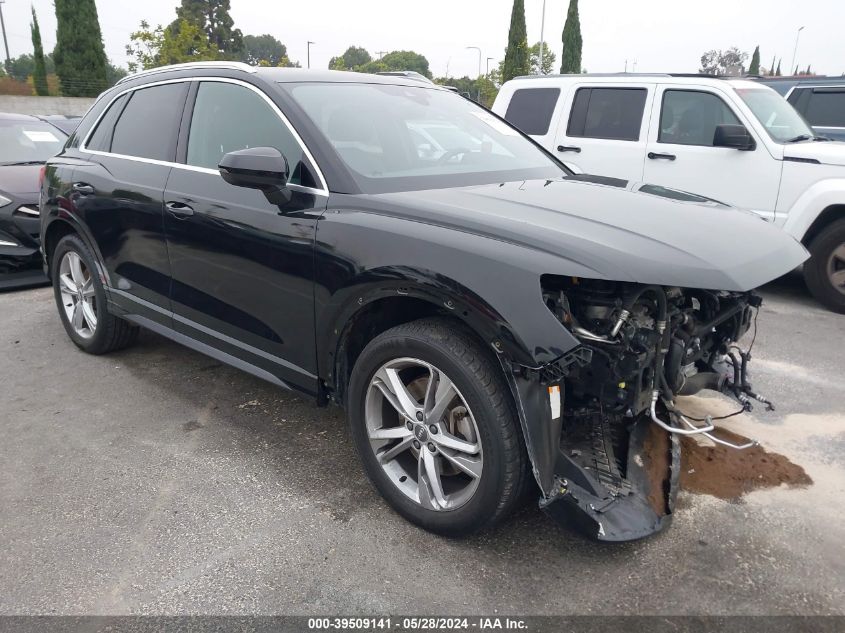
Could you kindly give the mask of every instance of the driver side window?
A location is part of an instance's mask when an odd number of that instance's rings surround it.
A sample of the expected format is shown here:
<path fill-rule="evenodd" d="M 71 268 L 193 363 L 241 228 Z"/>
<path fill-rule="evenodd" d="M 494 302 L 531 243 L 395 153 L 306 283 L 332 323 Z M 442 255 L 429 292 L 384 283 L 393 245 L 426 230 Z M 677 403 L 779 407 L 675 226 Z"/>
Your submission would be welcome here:
<path fill-rule="evenodd" d="M 667 90 L 663 97 L 658 142 L 683 145 L 712 146 L 716 127 L 723 124 L 740 124 L 739 120 L 721 98 L 711 93 L 691 90 Z"/>
<path fill-rule="evenodd" d="M 282 120 L 265 99 L 249 88 L 236 84 L 208 81 L 204 81 L 199 86 L 193 111 L 188 141 L 186 161 L 188 165 L 216 170 L 223 155 L 230 152 L 255 147 L 274 147 L 286 157 L 290 172 L 289 183 L 314 186 L 313 180 L 304 165 L 304 156 L 301 146 Z"/>

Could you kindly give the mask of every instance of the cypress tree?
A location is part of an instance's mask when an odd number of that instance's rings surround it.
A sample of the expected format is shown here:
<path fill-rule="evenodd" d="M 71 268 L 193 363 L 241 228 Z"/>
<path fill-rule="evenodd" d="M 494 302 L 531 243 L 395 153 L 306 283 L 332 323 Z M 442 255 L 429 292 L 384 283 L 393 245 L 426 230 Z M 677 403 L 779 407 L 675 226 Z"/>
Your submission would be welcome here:
<path fill-rule="evenodd" d="M 760 75 L 760 55 L 759 46 L 757 46 L 754 51 L 748 72 L 751 75 Z"/>
<path fill-rule="evenodd" d="M 524 0 L 514 0 L 507 46 L 503 65 L 502 82 L 507 81 L 515 77 L 530 74 L 530 59 L 524 9 Z"/>
<path fill-rule="evenodd" d="M 49 94 L 47 82 L 47 77 L 46 66 L 39 25 L 34 7 L 31 7 L 32 12 L 31 35 L 33 45 L 35 66 L 33 74 L 33 82 L 37 96 L 45 96 Z"/>
<path fill-rule="evenodd" d="M 563 74 L 572 73 L 579 74 L 582 70 L 582 40 L 578 7 L 578 0 L 570 0 L 567 16 L 562 34 L 563 48 L 561 58 L 561 68 L 560 72 Z"/>
<path fill-rule="evenodd" d="M 57 42 L 54 54 L 54 58 L 63 96 L 96 96 L 108 87 L 107 80 L 107 60 L 104 49 L 95 0 L 55 0 L 57 24 Z"/>
<path fill-rule="evenodd" d="M 776 58 L 773 56 L 772 64 L 771 64 L 769 72 L 769 76 L 775 76 L 775 64 Z"/>
<path fill-rule="evenodd" d="M 781 62 L 779 59 L 775 73 L 775 76 L 782 76 L 781 69 Z"/>

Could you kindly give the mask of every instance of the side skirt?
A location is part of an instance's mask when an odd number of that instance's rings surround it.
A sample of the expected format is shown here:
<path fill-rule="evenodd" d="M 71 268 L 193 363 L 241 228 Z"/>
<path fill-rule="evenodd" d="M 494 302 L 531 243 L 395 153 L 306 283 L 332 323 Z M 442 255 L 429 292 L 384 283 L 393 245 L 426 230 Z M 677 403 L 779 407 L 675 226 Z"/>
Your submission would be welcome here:
<path fill-rule="evenodd" d="M 122 318 L 159 334 L 189 348 L 267 381 L 277 386 L 290 390 L 294 390 L 291 386 L 271 373 L 250 363 L 185 335 L 146 317 L 132 314 L 123 314 Z"/>

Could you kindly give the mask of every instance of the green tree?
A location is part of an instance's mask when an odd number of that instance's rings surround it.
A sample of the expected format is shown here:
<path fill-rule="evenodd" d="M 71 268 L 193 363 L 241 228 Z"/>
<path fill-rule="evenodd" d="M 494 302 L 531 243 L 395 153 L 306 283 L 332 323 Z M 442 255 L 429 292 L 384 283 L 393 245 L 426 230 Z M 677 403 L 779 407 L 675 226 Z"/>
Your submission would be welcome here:
<path fill-rule="evenodd" d="M 113 86 L 121 79 L 127 76 L 127 71 L 123 68 L 115 65 L 109 61 L 107 65 L 107 82 L 109 86 Z"/>
<path fill-rule="evenodd" d="M 212 46 L 205 33 L 196 25 L 185 20 L 181 20 L 176 28 L 164 28 L 160 25 L 153 30 L 146 21 L 141 21 L 140 30 L 130 34 L 131 43 L 126 46 L 126 53 L 131 58 L 128 66 L 131 73 L 164 65 L 182 63 L 190 61 L 205 61 L 219 59 L 220 53 Z"/>
<path fill-rule="evenodd" d="M 374 60 L 359 66 L 354 69 L 359 72 L 372 73 L 394 71 L 415 71 L 429 78 L 433 77 L 429 68 L 429 61 L 422 55 L 413 51 L 394 51 L 388 53 L 378 60 Z"/>
<path fill-rule="evenodd" d="M 35 72 L 35 57 L 31 54 L 23 54 L 19 56 L 11 59 L 8 68 L 8 75 L 19 81 L 27 81 L 28 77 L 33 76 Z M 44 55 L 46 71 L 48 75 L 55 72 L 55 65 L 51 55 Z"/>
<path fill-rule="evenodd" d="M 750 75 L 760 75 L 760 53 L 759 46 L 760 45 L 756 46 L 752 56 L 750 65 L 748 71 Z"/>
<path fill-rule="evenodd" d="M 769 70 L 769 76 L 774 76 L 775 74 L 775 67 L 776 69 L 775 63 L 776 59 L 774 56 L 772 62 L 770 69 Z"/>
<path fill-rule="evenodd" d="M 703 74 L 717 75 L 721 76 L 726 75 L 740 75 L 744 73 L 745 67 L 745 62 L 748 58 L 748 53 L 740 52 L 737 47 L 732 47 L 724 51 L 711 50 L 704 53 L 701 57 L 701 68 L 699 72 Z"/>
<path fill-rule="evenodd" d="M 508 42 L 503 63 L 502 81 L 507 81 L 517 76 L 528 75 L 530 71 L 529 51 L 525 19 L 524 0 L 514 0 L 509 31 Z"/>
<path fill-rule="evenodd" d="M 268 34 L 257 36 L 249 35 L 243 36 L 243 61 L 253 65 L 258 65 L 262 61 L 267 61 L 269 66 L 278 66 L 281 61 L 287 56 L 287 51 L 286 46 L 273 36 Z"/>
<path fill-rule="evenodd" d="M 107 87 L 107 60 L 104 49 L 95 0 L 55 0 L 55 8 L 57 23 L 57 41 L 54 53 L 54 60 L 63 96 L 96 96 Z"/>
<path fill-rule="evenodd" d="M 217 58 L 231 60 L 242 58 L 244 44 L 241 30 L 233 28 L 234 22 L 229 13 L 231 6 L 230 0 L 181 0 L 181 6 L 176 9 L 177 19 L 169 25 L 168 30 L 173 31 L 172 35 L 176 36 L 185 21 L 196 26 L 206 35 L 210 48 L 217 54 Z"/>
<path fill-rule="evenodd" d="M 542 64 L 540 61 L 540 41 L 530 47 L 530 58 L 531 74 L 541 74 L 545 75 L 553 72 L 556 60 L 556 55 L 551 50 L 548 43 L 543 43 L 543 55 Z"/>
<path fill-rule="evenodd" d="M 495 99 L 499 89 L 490 76 L 475 78 L 471 78 L 465 76 L 460 78 L 452 78 L 440 77 L 433 79 L 436 84 L 455 87 L 461 95 L 477 101 L 486 107 L 491 107 Z"/>
<path fill-rule="evenodd" d="M 331 58 L 329 65 L 329 69 L 338 70 L 355 70 L 359 67 L 371 62 L 372 58 L 368 51 L 362 47 L 351 46 L 340 56 Z"/>
<path fill-rule="evenodd" d="M 563 74 L 577 74 L 582 72 L 582 39 L 578 6 L 578 0 L 570 0 L 567 15 L 562 35 L 563 48 L 561 58 L 561 68 L 560 72 Z"/>
<path fill-rule="evenodd" d="M 41 96 L 45 96 L 49 94 L 47 83 L 47 74 L 45 58 L 43 50 L 39 25 L 34 7 L 31 7 L 32 14 L 31 33 L 32 44 L 33 42 L 35 68 L 33 74 L 33 83 L 37 95 Z"/>

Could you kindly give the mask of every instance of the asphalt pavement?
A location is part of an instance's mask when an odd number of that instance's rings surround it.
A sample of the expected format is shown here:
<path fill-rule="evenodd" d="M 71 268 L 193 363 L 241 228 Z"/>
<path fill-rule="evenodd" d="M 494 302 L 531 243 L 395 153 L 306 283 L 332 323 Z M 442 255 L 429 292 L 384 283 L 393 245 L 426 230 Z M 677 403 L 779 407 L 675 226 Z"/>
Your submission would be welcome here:
<path fill-rule="evenodd" d="M 827 312 L 807 297 L 798 279 L 788 277 L 766 288 L 752 368 L 756 388 L 777 402 L 777 411 L 734 418 L 725 424 L 803 467 L 814 482 L 808 487 L 780 486 L 729 500 L 682 492 L 673 527 L 654 538 L 621 545 L 598 544 L 555 524 L 531 506 L 497 528 L 464 540 L 443 539 L 410 525 L 389 509 L 363 476 L 342 415 L 144 331 L 135 348 L 98 358 L 78 352 L 62 330 L 49 287 L 0 294 L 0 609 L 0 614 L 398 614 L 845 614 L 845 531 L 842 514 L 845 485 L 845 410 L 842 381 L 845 364 L 845 317 Z M 706 406 L 731 406 L 714 398 Z"/>

